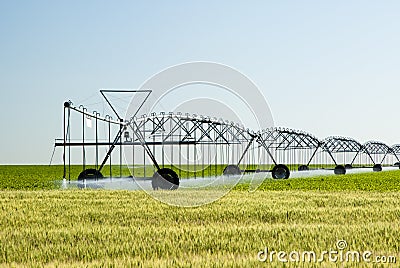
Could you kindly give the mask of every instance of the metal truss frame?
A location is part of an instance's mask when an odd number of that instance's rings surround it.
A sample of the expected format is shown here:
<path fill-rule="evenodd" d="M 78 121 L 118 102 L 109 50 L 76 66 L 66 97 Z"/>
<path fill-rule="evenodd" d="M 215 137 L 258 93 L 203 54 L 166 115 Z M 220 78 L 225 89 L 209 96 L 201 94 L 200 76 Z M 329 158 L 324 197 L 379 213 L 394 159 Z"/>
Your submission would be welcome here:
<path fill-rule="evenodd" d="M 334 163 L 338 164 L 334 156 L 335 153 L 356 153 L 350 164 L 353 164 L 359 154 L 364 153 L 376 164 L 372 155 L 383 155 L 382 163 L 388 154 L 393 154 L 400 163 L 400 143 L 391 147 L 381 142 L 371 140 L 363 145 L 354 139 L 346 137 L 334 136 L 321 140 L 309 133 L 303 131 L 279 127 L 274 127 L 257 132 L 252 131 L 239 124 L 212 117 L 193 114 L 171 113 L 153 113 L 136 117 L 139 110 L 150 95 L 151 90 L 101 90 L 100 92 L 119 120 L 114 120 L 108 115 L 102 118 L 98 112 L 89 113 L 86 108 L 81 105 L 76 108 L 70 101 L 64 103 L 64 133 L 62 141 L 56 142 L 55 146 L 64 146 L 64 179 L 66 175 L 66 148 L 68 147 L 69 166 L 71 161 L 70 156 L 70 146 L 79 146 L 83 147 L 83 166 L 85 170 L 85 146 L 96 146 L 96 169 L 100 172 L 109 159 L 111 164 L 111 154 L 116 146 L 133 145 L 140 145 L 158 170 L 161 170 L 153 151 L 149 146 L 164 145 L 224 145 L 228 146 L 237 145 L 246 146 L 241 155 L 237 154 L 237 167 L 242 161 L 252 145 L 265 150 L 275 165 L 278 165 L 277 158 L 273 156 L 272 152 L 300 150 L 309 150 L 306 157 L 308 159 L 307 166 L 311 163 L 319 150 L 328 153 Z M 105 93 L 122 93 L 120 92 L 146 93 L 145 98 L 133 116 L 124 121 L 114 108 Z M 75 111 L 81 114 L 82 122 L 82 141 L 71 141 L 70 126 L 70 111 Z M 96 142 L 85 140 L 84 120 L 89 117 L 95 120 L 96 132 Z M 109 137 L 108 142 L 98 140 L 97 126 L 100 121 L 108 124 Z M 98 146 L 109 146 L 102 163 L 98 166 Z M 118 130 L 116 135 L 111 138 L 111 125 L 117 126 Z"/>
<path fill-rule="evenodd" d="M 333 155 L 335 153 L 356 153 L 350 164 L 352 165 L 360 153 L 366 153 L 373 162 L 375 165 L 375 163 L 369 152 L 364 150 L 364 146 L 360 143 L 357 141 L 353 139 L 348 137 L 334 136 L 330 136 L 323 141 L 323 150 L 327 152 L 330 156 L 336 165 L 337 165 L 337 161 Z"/>
<path fill-rule="evenodd" d="M 310 149 L 314 150 L 307 164 L 307 166 L 309 165 L 316 154 L 318 149 L 322 146 L 322 142 L 317 138 L 311 134 L 303 131 L 279 127 L 275 127 L 264 130 L 258 133 L 256 140 L 266 151 L 273 161 L 276 166 L 277 162 L 273 155 L 272 156 L 271 150 L 299 150 Z"/>
<path fill-rule="evenodd" d="M 392 153 L 396 155 L 400 155 L 400 144 L 395 144 L 397 145 L 394 145 L 391 147 L 392 151 Z"/>
<path fill-rule="evenodd" d="M 400 150 L 400 145 L 399 148 L 394 147 L 396 146 L 390 147 L 384 143 L 377 141 L 368 141 L 363 145 L 365 152 L 366 152 L 370 155 L 384 155 L 382 161 L 381 159 L 381 164 L 389 154 L 393 154 L 396 158 L 399 162 L 400 161 L 395 151 L 395 149 Z"/>
<path fill-rule="evenodd" d="M 134 120 L 135 124 L 130 124 L 131 130 L 135 132 L 150 133 L 144 137 L 145 142 L 151 144 L 155 143 L 160 144 L 166 143 L 171 144 L 223 144 L 225 145 L 246 143 L 252 141 L 252 135 L 249 129 L 245 129 L 241 126 L 232 122 L 224 121 L 220 119 L 203 116 L 177 113 L 158 113 L 160 114 L 153 113 L 149 115 L 144 115 Z"/>

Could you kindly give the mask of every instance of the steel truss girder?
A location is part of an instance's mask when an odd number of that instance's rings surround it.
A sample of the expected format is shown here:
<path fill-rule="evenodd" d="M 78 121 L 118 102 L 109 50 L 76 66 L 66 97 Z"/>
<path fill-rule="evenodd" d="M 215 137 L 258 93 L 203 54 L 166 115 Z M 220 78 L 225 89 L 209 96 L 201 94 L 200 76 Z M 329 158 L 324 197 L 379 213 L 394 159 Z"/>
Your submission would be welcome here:
<path fill-rule="evenodd" d="M 322 143 L 319 139 L 308 133 L 301 131 L 296 130 L 277 127 L 274 127 L 258 133 L 257 137 L 257 141 L 260 146 L 264 148 L 276 166 L 277 162 L 273 156 L 271 150 L 279 151 L 294 150 L 302 150 L 309 149 L 314 150 L 310 158 L 307 162 L 307 165 L 309 165 L 316 154 L 317 150 L 321 147 Z"/>
<path fill-rule="evenodd" d="M 270 129 L 265 130 L 259 133 L 258 141 L 267 144 L 269 149 L 280 150 L 305 149 L 314 149 L 319 148 L 322 144 L 322 142 L 311 134 L 301 131 L 289 129 L 275 127 Z"/>
<path fill-rule="evenodd" d="M 386 157 L 390 154 L 394 155 L 398 162 L 399 161 L 398 152 L 395 151 L 400 149 L 400 145 L 395 146 L 391 147 L 381 142 L 377 141 L 370 141 L 366 143 L 364 145 L 364 150 L 369 153 L 367 154 L 374 155 L 384 155 L 381 161 L 381 163 L 383 163 Z"/>
<path fill-rule="evenodd" d="M 153 113 L 149 115 L 144 115 L 139 118 L 135 118 L 136 127 L 132 128 L 135 132 L 140 132 L 144 133 L 144 138 L 145 142 L 151 142 L 158 141 L 163 143 L 166 142 L 172 142 L 181 143 L 190 142 L 194 144 L 239 144 L 251 142 L 252 138 L 250 131 L 234 123 L 200 116 L 187 114 L 183 116 L 180 114 L 168 113 L 170 114 L 161 113 L 159 114 Z"/>
<path fill-rule="evenodd" d="M 392 148 L 391 148 L 387 145 L 381 142 L 375 141 L 370 141 L 364 144 L 364 150 L 371 154 L 382 154 L 386 155 L 387 154 L 392 153 Z"/>
<path fill-rule="evenodd" d="M 363 145 L 362 145 L 357 141 L 351 138 L 345 137 L 332 136 L 327 138 L 323 141 L 323 148 L 325 151 L 329 151 L 331 153 L 350 152 L 354 152 L 358 153 L 363 151 Z"/>
<path fill-rule="evenodd" d="M 332 158 L 336 165 L 338 164 L 334 158 L 333 153 L 356 153 L 351 162 L 352 165 L 360 153 L 365 153 L 372 161 L 375 165 L 375 162 L 371 155 L 369 151 L 365 149 L 365 146 L 360 143 L 352 138 L 346 137 L 345 137 L 334 136 L 326 138 L 323 142 L 323 150 L 329 153 L 330 157 Z"/>
<path fill-rule="evenodd" d="M 392 153 L 396 155 L 400 155 L 400 144 L 395 144 L 397 145 L 394 145 L 391 147 L 392 151 Z"/>

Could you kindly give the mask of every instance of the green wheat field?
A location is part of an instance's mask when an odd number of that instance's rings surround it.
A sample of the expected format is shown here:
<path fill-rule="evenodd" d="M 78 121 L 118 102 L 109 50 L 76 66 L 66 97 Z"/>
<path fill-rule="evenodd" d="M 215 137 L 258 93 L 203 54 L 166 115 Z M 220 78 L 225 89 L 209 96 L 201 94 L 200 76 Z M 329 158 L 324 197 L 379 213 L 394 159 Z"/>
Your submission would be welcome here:
<path fill-rule="evenodd" d="M 60 190 L 55 182 L 62 174 L 62 166 L 0 166 L 0 265 L 8 267 L 40 267 L 44 266 L 55 267 L 277 267 L 399 267 L 400 256 L 400 170 L 385 172 L 277 180 L 266 179 L 256 192 L 249 192 L 247 184 L 239 184 L 224 197 L 210 204 L 195 208 L 184 208 L 168 206 L 154 199 L 144 191 L 78 190 Z M 257 254 L 266 248 L 270 251 L 314 251 L 335 250 L 337 240 L 346 240 L 348 250 L 373 252 L 373 256 L 396 256 L 396 263 L 336 262 L 295 262 L 283 263 L 278 260 L 259 262 Z M 171 191 L 163 194 L 174 196 L 177 192 Z M 187 198 L 191 198 L 191 192 L 187 191 Z"/>

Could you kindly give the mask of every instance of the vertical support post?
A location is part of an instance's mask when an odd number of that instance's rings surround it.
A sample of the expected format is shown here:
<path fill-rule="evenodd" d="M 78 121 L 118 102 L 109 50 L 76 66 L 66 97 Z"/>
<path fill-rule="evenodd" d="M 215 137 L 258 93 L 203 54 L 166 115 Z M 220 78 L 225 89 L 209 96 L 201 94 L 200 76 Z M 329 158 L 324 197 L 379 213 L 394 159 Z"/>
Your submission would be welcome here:
<path fill-rule="evenodd" d="M 165 167 L 164 150 L 164 145 L 162 144 L 164 140 L 165 122 L 165 114 L 164 112 L 160 112 L 160 116 L 162 116 L 161 123 L 159 120 L 156 126 L 157 128 L 160 127 L 161 137 L 158 138 L 161 139 L 161 147 L 160 151 L 161 155 L 161 165 L 163 169 Z"/>
<path fill-rule="evenodd" d="M 186 168 L 187 178 L 189 178 L 190 168 L 190 160 L 189 162 L 190 156 L 190 147 L 189 142 L 186 147 L 187 149 L 187 164 Z"/>
<path fill-rule="evenodd" d="M 71 174 L 71 146 L 69 145 L 68 148 L 68 178 L 70 182 Z M 68 139 L 68 143 L 70 144 L 71 140 L 71 136 L 70 123 L 70 109 L 68 109 L 68 122 L 67 127 Z"/>
<path fill-rule="evenodd" d="M 98 169 L 98 121 L 97 117 L 98 113 L 96 111 L 92 112 L 95 114 L 95 144 L 96 142 L 95 149 L 95 158 L 96 156 L 95 163 L 95 167 L 97 171 Z"/>
<path fill-rule="evenodd" d="M 182 173 L 182 149 L 181 151 L 182 147 L 182 144 L 179 144 L 178 155 L 179 153 L 178 157 L 179 171 L 179 176 L 181 179 Z M 182 129 L 180 126 L 179 131 L 179 141 L 183 140 L 182 139 Z M 180 117 L 179 119 L 179 123 L 182 124 L 181 119 Z"/>
<path fill-rule="evenodd" d="M 212 168 L 211 163 L 212 165 L 211 153 L 212 155 L 211 145 L 207 145 L 207 149 L 208 149 L 207 151 L 208 157 L 207 161 L 208 159 L 207 169 L 208 167 L 208 176 L 211 177 L 212 172 Z"/>
<path fill-rule="evenodd" d="M 173 143 L 173 135 L 170 135 L 171 147 L 170 146 L 171 150 L 170 163 L 170 168 L 175 167 L 174 162 L 173 156 L 174 156 L 173 152 L 174 146 L 172 143 Z M 171 114 L 169 118 L 170 125 L 169 129 L 170 129 L 171 132 L 173 128 L 172 124 L 172 121 Z"/>
<path fill-rule="evenodd" d="M 152 149 L 153 147 L 152 156 L 153 154 L 156 158 L 157 149 L 156 151 L 155 142 L 156 138 L 155 135 L 157 133 L 152 133 L 155 134 L 151 136 L 153 136 L 153 144 Z M 152 130 L 154 131 L 156 129 L 156 125 L 154 120 L 156 119 L 152 118 L 151 123 L 152 121 Z M 154 115 L 156 114 L 154 113 L 153 113 Z"/>
<path fill-rule="evenodd" d="M 133 130 L 132 133 L 132 177 L 135 177 L 135 130 Z M 136 125 L 137 124 L 133 124 L 134 128 Z"/>
<path fill-rule="evenodd" d="M 122 143 L 123 141 L 122 138 L 123 140 L 122 136 L 124 135 L 121 135 L 120 138 L 120 165 L 119 163 L 120 169 L 120 179 L 122 176 Z M 123 131 L 123 119 L 119 119 L 120 123 L 121 123 L 120 126 L 120 130 L 122 134 Z"/>
<path fill-rule="evenodd" d="M 86 107 L 85 109 L 83 105 L 80 105 L 79 108 L 82 109 L 82 166 L 84 172 L 86 164 L 85 149 L 85 113 Z"/>
<path fill-rule="evenodd" d="M 193 153 L 194 159 L 193 157 L 194 173 L 194 177 L 196 180 L 197 174 L 196 174 L 197 172 L 197 146 L 196 142 L 197 144 L 196 135 L 196 131 L 195 127 L 193 132 L 194 144 L 194 148 Z"/>
<path fill-rule="evenodd" d="M 201 146 L 202 158 L 202 176 L 204 179 L 205 175 L 205 169 L 204 171 L 205 167 L 205 153 L 204 146 L 206 145 L 202 144 Z"/>
<path fill-rule="evenodd" d="M 64 105 L 63 122 L 63 179 L 66 179 L 66 109 L 68 108 L 67 106 L 67 102 L 65 102 Z"/>
<path fill-rule="evenodd" d="M 106 115 L 106 119 L 108 119 L 108 143 L 111 144 L 111 123 L 112 117 L 108 115 Z M 110 179 L 112 179 L 112 155 L 110 151 L 109 158 L 109 169 Z M 109 145 L 109 150 L 111 147 L 111 145 Z"/>
<path fill-rule="evenodd" d="M 135 130 L 133 130 L 132 135 L 132 171 L 131 173 L 132 177 L 135 177 L 135 150 L 134 146 L 135 140 Z M 136 124 L 134 124 L 132 125 L 136 126 Z"/>
<path fill-rule="evenodd" d="M 143 167 L 144 177 L 146 177 L 146 150 L 144 146 L 143 148 Z M 143 124 L 143 132 L 141 133 L 145 133 L 142 135 L 146 135 L 146 130 L 145 126 L 146 124 L 146 120 Z"/>

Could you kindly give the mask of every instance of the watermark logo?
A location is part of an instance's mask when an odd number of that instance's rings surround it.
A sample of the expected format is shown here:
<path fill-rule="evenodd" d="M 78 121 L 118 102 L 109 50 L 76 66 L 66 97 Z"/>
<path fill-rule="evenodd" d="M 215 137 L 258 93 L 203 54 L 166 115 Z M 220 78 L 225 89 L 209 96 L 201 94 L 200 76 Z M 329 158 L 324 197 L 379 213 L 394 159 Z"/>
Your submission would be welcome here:
<path fill-rule="evenodd" d="M 292 263 L 321 263 L 325 262 L 338 263 L 351 263 L 355 262 L 358 263 L 362 262 L 369 263 L 394 264 L 398 261 L 395 255 L 377 255 L 369 250 L 362 251 L 350 250 L 346 240 L 338 240 L 336 243 L 336 249 L 317 251 L 312 250 L 310 251 L 298 251 L 294 250 L 289 252 L 283 251 L 271 250 L 267 247 L 257 253 L 257 261 L 273 263 L 271 262 Z"/>
<path fill-rule="evenodd" d="M 346 241 L 344 240 L 338 240 L 336 244 L 338 250 L 344 250 L 348 246 Z"/>

